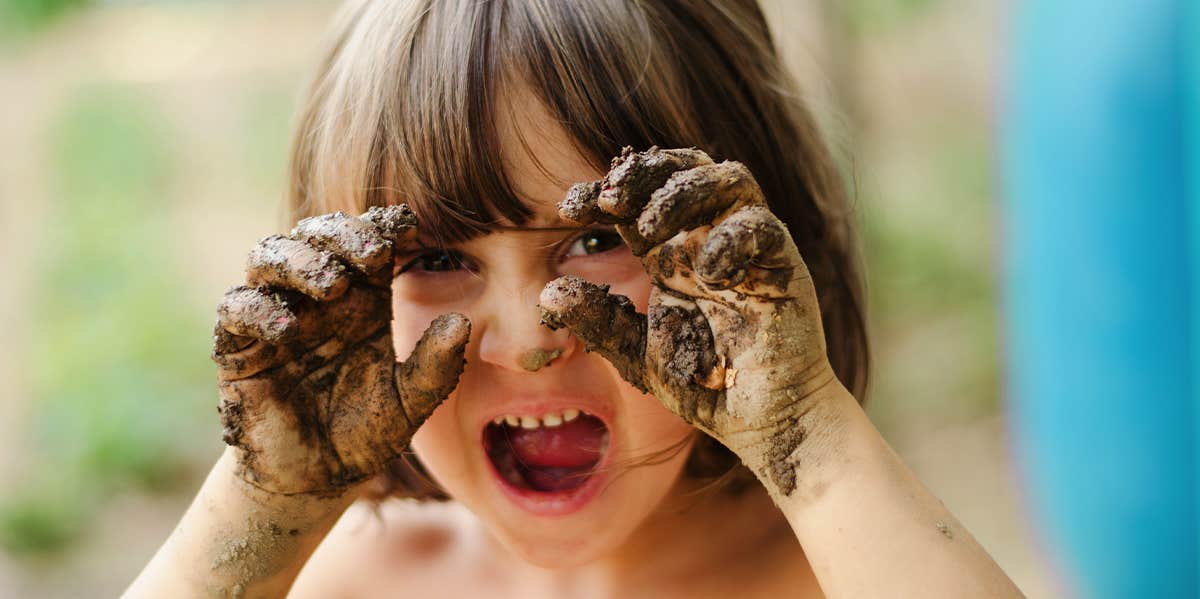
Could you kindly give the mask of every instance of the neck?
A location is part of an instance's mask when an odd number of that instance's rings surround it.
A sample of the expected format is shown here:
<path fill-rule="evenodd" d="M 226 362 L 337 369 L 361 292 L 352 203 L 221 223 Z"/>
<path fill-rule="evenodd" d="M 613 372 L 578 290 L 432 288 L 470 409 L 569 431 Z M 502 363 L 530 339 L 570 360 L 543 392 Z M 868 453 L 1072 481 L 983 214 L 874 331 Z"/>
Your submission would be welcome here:
<path fill-rule="evenodd" d="M 786 571 L 790 575 L 811 573 L 802 551 L 784 518 L 764 490 L 756 485 L 738 495 L 716 488 L 708 488 L 687 477 L 682 477 L 656 511 L 614 552 L 598 560 L 578 567 L 559 570 L 541 569 L 523 562 L 513 565 L 522 572 L 531 589 L 544 589 L 546 595 L 624 596 L 641 595 L 683 595 L 687 588 L 722 588 L 724 581 L 734 581 L 742 587 Z"/>

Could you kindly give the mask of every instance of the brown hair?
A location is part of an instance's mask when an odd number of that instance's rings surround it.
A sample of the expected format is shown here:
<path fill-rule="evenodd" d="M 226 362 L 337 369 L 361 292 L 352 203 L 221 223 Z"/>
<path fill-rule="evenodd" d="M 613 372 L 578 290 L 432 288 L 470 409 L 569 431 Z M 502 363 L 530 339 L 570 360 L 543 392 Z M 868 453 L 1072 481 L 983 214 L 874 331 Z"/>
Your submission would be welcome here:
<path fill-rule="evenodd" d="M 519 226 L 532 214 L 509 183 L 500 159 L 496 113 L 501 87 L 512 82 L 527 84 L 600 172 L 623 147 L 699 147 L 717 159 L 743 161 L 758 180 L 773 211 L 787 224 L 812 274 L 819 298 L 830 363 L 841 380 L 861 401 L 867 385 L 868 348 L 861 287 L 845 190 L 821 135 L 778 56 L 762 11 L 754 0 L 352 0 L 340 10 L 329 49 L 306 96 L 295 135 L 290 170 L 290 208 L 293 219 L 338 210 L 359 213 L 369 207 L 405 201 L 416 211 L 424 228 L 452 242 L 483 234 L 501 218 Z M 716 443 L 703 438 L 693 451 L 688 471 L 703 476 L 729 471 L 738 460 Z M 419 463 L 411 460 L 396 464 L 394 483 L 424 479 Z"/>

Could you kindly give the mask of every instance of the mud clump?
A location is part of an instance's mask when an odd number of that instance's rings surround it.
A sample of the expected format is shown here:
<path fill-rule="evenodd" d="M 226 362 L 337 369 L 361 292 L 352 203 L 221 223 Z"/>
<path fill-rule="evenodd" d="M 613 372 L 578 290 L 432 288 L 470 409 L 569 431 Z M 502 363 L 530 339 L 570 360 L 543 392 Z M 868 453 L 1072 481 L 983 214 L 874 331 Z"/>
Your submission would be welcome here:
<path fill-rule="evenodd" d="M 690 148 L 686 149 L 664 150 L 654 147 L 644 152 L 636 152 L 629 146 L 622 149 L 621 155 L 613 160 L 611 169 L 602 181 L 597 203 L 601 209 L 619 219 L 626 220 L 636 219 L 641 213 L 647 199 L 679 172 L 706 164 L 712 164 L 712 160 L 703 152 Z"/>
<path fill-rule="evenodd" d="M 547 365 L 562 354 L 561 348 L 556 348 L 550 351 L 540 348 L 535 348 L 523 353 L 519 359 L 519 363 L 522 368 L 528 371 L 533 372 L 539 370 Z"/>
<path fill-rule="evenodd" d="M 792 456 L 804 441 L 806 437 L 804 429 L 794 420 L 789 420 L 779 433 L 772 438 L 765 455 L 766 465 L 766 476 L 771 480 L 782 495 L 789 496 L 797 487 L 796 472 L 797 465 Z"/>
<path fill-rule="evenodd" d="M 721 396 L 720 390 L 707 387 L 718 364 L 718 360 L 708 322 L 698 308 L 678 305 L 657 305 L 651 307 L 649 318 L 649 334 L 651 347 L 671 349 L 652 361 L 657 379 L 665 385 L 676 404 L 675 410 L 685 421 L 712 429 L 712 414 Z"/>

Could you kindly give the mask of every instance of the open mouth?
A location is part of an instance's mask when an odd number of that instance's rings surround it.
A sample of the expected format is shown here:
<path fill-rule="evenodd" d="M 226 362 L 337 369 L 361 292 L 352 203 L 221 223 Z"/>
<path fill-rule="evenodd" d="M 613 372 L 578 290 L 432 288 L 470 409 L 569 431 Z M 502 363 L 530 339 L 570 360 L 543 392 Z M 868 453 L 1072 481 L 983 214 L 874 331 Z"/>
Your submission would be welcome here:
<path fill-rule="evenodd" d="M 608 448 L 608 429 L 600 419 L 576 409 L 568 409 L 560 412 L 537 415 L 504 415 L 486 425 L 483 435 L 484 448 L 496 471 L 505 483 L 522 491 L 540 493 L 562 493 L 574 490 L 584 485 L 593 474 Z"/>

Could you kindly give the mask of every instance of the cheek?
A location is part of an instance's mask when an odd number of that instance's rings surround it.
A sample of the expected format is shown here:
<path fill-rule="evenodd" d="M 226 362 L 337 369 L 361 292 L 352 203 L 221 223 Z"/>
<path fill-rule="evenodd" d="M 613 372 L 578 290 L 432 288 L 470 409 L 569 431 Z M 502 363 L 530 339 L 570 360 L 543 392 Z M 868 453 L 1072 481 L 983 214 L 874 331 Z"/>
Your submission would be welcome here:
<path fill-rule="evenodd" d="M 645 314 L 648 309 L 648 303 L 651 287 L 651 282 L 649 277 L 643 270 L 639 269 L 622 280 L 610 282 L 610 293 L 626 296 L 631 300 L 641 314 Z"/>
<path fill-rule="evenodd" d="M 402 361 L 407 358 L 430 323 L 440 315 L 450 312 L 464 313 L 470 319 L 472 315 L 466 308 L 466 297 L 460 296 L 453 302 L 417 301 L 412 298 L 412 292 L 405 288 L 411 283 L 394 282 L 392 286 L 393 290 L 392 303 L 392 327 L 393 343 L 397 358 Z"/>
<path fill-rule="evenodd" d="M 625 448 L 626 457 L 635 460 L 646 457 L 650 454 L 672 448 L 684 443 L 694 435 L 695 429 L 669 410 L 652 395 L 643 394 L 627 384 L 621 393 L 625 404 L 623 411 L 624 421 L 621 426 L 626 441 Z"/>
<path fill-rule="evenodd" d="M 452 494 L 461 487 L 461 481 L 469 477 L 466 461 L 463 454 L 463 441 L 460 437 L 454 418 L 455 408 L 457 401 L 453 393 L 429 418 L 418 430 L 411 440 L 411 446 L 427 470 L 443 488 Z"/>

